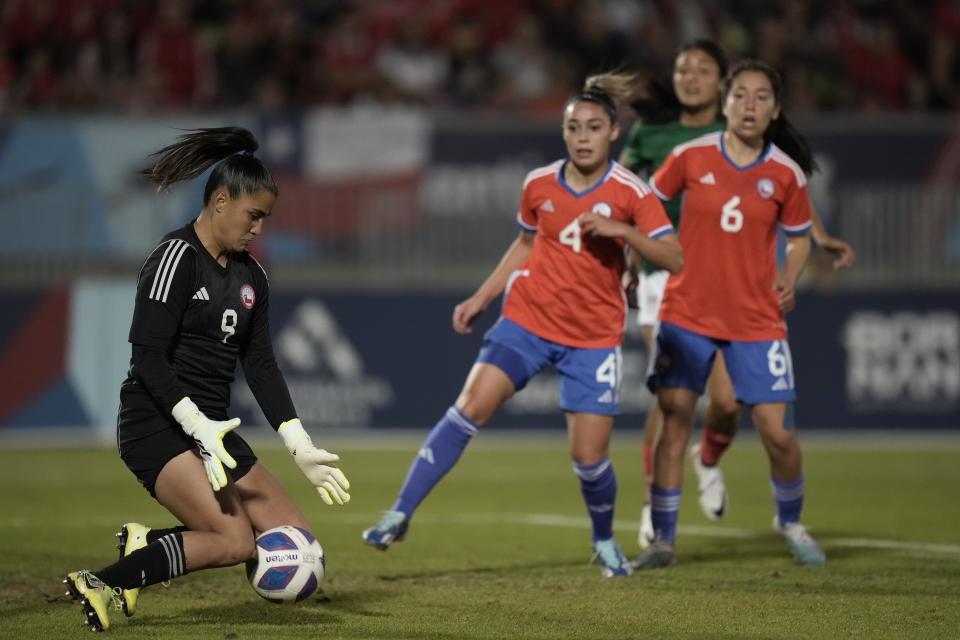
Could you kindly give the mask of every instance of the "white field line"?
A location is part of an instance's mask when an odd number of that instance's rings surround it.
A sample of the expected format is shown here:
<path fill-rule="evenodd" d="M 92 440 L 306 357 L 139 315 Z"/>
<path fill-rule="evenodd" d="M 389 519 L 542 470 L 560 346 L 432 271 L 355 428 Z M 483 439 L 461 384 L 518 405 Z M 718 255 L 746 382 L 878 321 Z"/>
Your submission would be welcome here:
<path fill-rule="evenodd" d="M 437 524 L 463 524 L 494 525 L 511 524 L 590 529 L 589 518 L 556 514 L 535 513 L 525 514 L 493 513 L 464 513 L 453 515 L 416 514 L 416 521 Z M 869 548 L 910 553 L 960 556 L 960 545 L 863 538 L 846 538 L 825 536 L 816 538 L 825 547 Z M 751 530 L 713 525 L 678 525 L 678 534 L 691 536 L 740 539 L 759 539 L 773 536 L 772 531 Z M 615 530 L 636 533 L 640 524 L 634 521 L 622 521 L 615 523 Z M 361 521 L 371 525 L 377 516 Z M 360 522 L 360 518 L 353 514 L 348 520 Z"/>
<path fill-rule="evenodd" d="M 585 517 L 543 513 L 489 513 L 431 514 L 422 512 L 416 515 L 416 523 L 439 524 L 467 524 L 484 526 L 517 525 L 589 529 L 590 521 Z M 914 554 L 954 556 L 960 556 L 960 544 L 950 544 L 864 538 L 817 536 L 818 541 L 826 548 L 835 547 L 866 548 Z M 118 527 L 123 517 L 113 516 L 101 516 L 69 519 L 45 518 L 30 518 L 19 516 L 0 518 L 0 529 L 21 529 L 38 526 L 55 525 L 65 527 L 84 525 L 89 526 Z M 742 529 L 717 525 L 678 525 L 678 534 L 688 536 L 736 539 L 760 539 L 772 536 L 772 531 Z M 336 518 L 337 522 L 364 525 L 372 524 L 379 517 L 379 513 L 366 512 L 340 515 Z M 615 530 L 635 534 L 640 523 L 633 521 L 615 522 Z M 146 523 L 156 519 L 154 515 L 142 514 L 131 519 Z"/>
<path fill-rule="evenodd" d="M 913 427 L 900 429 L 877 430 L 859 429 L 803 429 L 798 432 L 803 449 L 834 449 L 862 451 L 894 449 L 914 451 L 939 450 L 960 450 L 960 423 L 954 428 L 928 430 Z M 100 437 L 96 431 L 83 428 L 32 427 L 0 428 L 0 449 L 30 449 L 82 447 L 99 447 L 115 451 L 116 445 L 113 429 L 103 429 Z M 421 428 L 390 428 L 324 429 L 324 444 L 339 452 L 343 450 L 408 451 L 412 454 L 416 452 L 429 431 L 429 424 Z M 556 429 L 524 429 L 494 428 L 482 429 L 470 446 L 470 450 L 494 450 L 526 448 L 554 448 L 567 452 L 566 435 L 560 420 Z M 239 433 L 257 450 L 283 450 L 283 444 L 268 426 L 242 425 Z M 639 450 L 643 435 L 640 429 L 614 429 L 612 444 L 614 450 Z M 739 433 L 735 442 L 741 446 L 760 447 L 759 440 L 754 430 L 747 428 Z"/>

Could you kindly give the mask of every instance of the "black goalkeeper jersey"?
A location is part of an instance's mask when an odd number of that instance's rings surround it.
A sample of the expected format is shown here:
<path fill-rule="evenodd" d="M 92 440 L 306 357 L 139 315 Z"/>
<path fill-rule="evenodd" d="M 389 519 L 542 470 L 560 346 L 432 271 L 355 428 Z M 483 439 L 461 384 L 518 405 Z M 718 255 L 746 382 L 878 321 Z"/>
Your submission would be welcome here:
<path fill-rule="evenodd" d="M 118 424 L 120 441 L 136 439 L 175 425 L 170 409 L 185 396 L 189 396 L 207 417 L 217 420 L 229 419 L 230 389 L 238 360 L 242 363 L 250 387 L 273 428 L 296 416 L 289 392 L 274 358 L 268 320 L 269 284 L 263 268 L 247 251 L 231 254 L 224 268 L 204 249 L 191 223 L 166 235 L 147 258 L 138 276 L 135 308 L 129 338 L 134 348 L 130 369 L 121 389 L 121 404 Z"/>

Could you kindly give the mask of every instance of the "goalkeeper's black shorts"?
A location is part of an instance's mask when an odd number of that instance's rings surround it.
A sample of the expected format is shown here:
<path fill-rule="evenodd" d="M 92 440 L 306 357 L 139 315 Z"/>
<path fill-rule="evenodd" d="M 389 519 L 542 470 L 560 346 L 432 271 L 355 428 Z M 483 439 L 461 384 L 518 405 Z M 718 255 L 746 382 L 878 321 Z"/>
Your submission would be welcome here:
<path fill-rule="evenodd" d="M 156 499 L 155 483 L 162 469 L 171 459 L 184 452 L 195 448 L 195 441 L 178 427 L 168 426 L 145 436 L 135 439 L 121 437 L 124 426 L 122 420 L 118 427 L 118 446 L 122 460 L 133 473 L 142 486 Z M 223 446 L 237 463 L 236 469 L 230 469 L 224 465 L 224 469 L 235 482 L 245 476 L 257 461 L 257 457 L 244 439 L 233 430 L 223 437 Z"/>

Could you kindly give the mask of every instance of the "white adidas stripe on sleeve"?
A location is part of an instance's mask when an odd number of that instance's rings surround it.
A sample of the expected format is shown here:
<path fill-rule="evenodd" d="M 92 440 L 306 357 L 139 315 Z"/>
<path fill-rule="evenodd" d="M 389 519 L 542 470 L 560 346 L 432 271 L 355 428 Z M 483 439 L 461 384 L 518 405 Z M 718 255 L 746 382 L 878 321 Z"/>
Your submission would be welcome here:
<path fill-rule="evenodd" d="M 176 268 L 183 254 L 189 246 L 187 242 L 180 240 L 173 240 L 168 245 L 159 263 L 150 291 L 149 298 L 165 303 L 167 299 Z"/>

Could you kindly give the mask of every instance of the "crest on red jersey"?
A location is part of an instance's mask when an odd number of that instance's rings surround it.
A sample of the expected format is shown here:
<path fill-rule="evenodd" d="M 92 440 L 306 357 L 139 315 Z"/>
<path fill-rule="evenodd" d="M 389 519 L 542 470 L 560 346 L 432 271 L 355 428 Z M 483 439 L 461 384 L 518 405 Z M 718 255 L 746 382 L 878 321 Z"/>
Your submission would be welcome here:
<path fill-rule="evenodd" d="M 592 206 L 591 212 L 599 214 L 605 217 L 610 218 L 612 214 L 612 210 L 609 204 L 602 202 L 598 202 Z"/>
<path fill-rule="evenodd" d="M 772 197 L 775 191 L 775 186 L 772 180 L 768 178 L 761 178 L 757 183 L 757 191 L 760 196 L 765 199 Z"/>
<path fill-rule="evenodd" d="M 253 287 L 245 283 L 241 288 L 240 292 L 241 302 L 245 308 L 250 309 L 254 306 L 255 300 L 255 293 Z"/>

